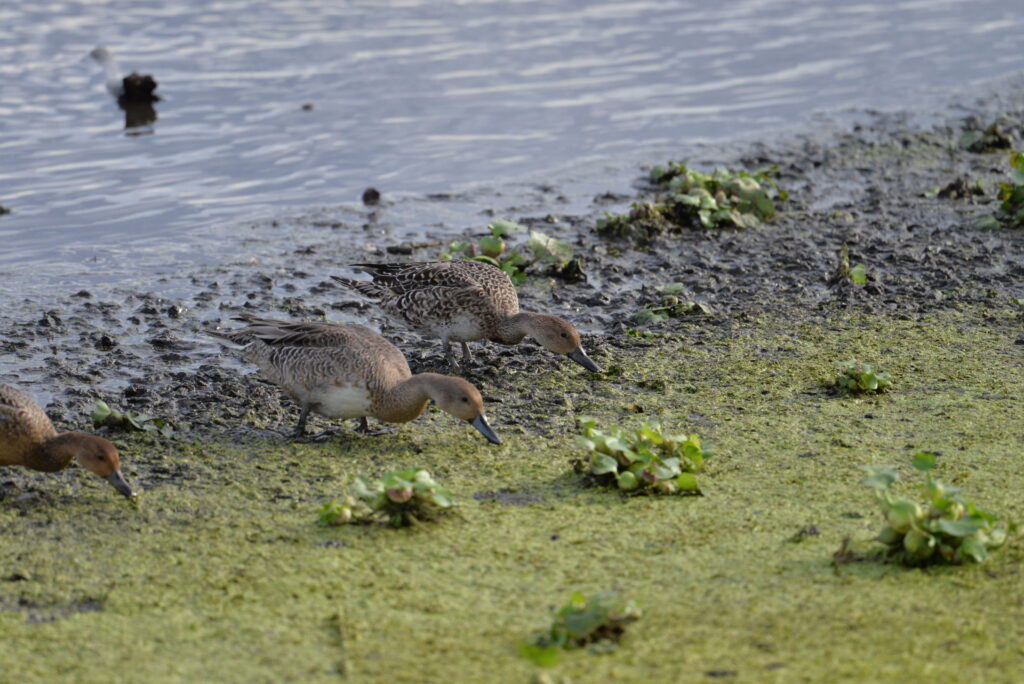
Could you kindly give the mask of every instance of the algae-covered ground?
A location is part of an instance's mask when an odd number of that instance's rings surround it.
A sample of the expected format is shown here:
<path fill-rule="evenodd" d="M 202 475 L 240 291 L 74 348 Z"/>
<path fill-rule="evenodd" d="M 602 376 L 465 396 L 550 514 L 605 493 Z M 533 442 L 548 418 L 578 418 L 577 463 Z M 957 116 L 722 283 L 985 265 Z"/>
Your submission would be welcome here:
<path fill-rule="evenodd" d="M 437 346 L 380 321 L 379 313 L 325 279 L 353 261 L 437 258 L 438 243 L 380 245 L 386 238 L 387 205 L 367 211 L 365 224 L 283 234 L 275 254 L 194 269 L 175 282 L 97 293 L 72 288 L 44 305 L 26 300 L 1 312 L 0 377 L 43 397 L 58 426 L 84 428 L 94 400 L 166 417 L 176 428 L 171 438 L 114 432 L 126 474 L 142 491 L 138 509 L 126 504 L 106 484 L 74 467 L 51 476 L 7 468 L 0 476 L 0 682 L 352 681 L 356 682 L 699 681 L 886 681 L 935 679 L 1010 682 L 1024 670 L 1024 543 L 1016 536 L 981 565 L 910 570 L 875 559 L 833 563 L 844 538 L 863 551 L 883 524 L 862 468 L 891 463 L 904 475 L 899 489 L 912 494 L 920 482 L 909 461 L 920 449 L 939 453 L 936 475 L 1003 519 L 1023 521 L 1024 386 L 1024 232 L 978 231 L 973 219 L 995 209 L 994 196 L 938 197 L 932 191 L 961 176 L 993 186 L 1005 171 L 1004 154 L 972 154 L 958 145 L 964 122 L 915 131 L 897 117 L 877 116 L 832 140 L 798 140 L 742 151 L 729 162 L 749 168 L 774 162 L 791 197 L 771 223 L 756 231 L 683 231 L 643 244 L 603 239 L 592 231 L 598 215 L 515 217 L 573 244 L 590 279 L 572 285 L 535 277 L 520 290 L 523 308 L 564 315 L 584 330 L 584 345 L 606 372 L 593 375 L 530 344 L 481 349 L 468 377 L 481 388 L 492 424 L 505 443 L 492 447 L 468 426 L 436 410 L 393 434 L 370 437 L 318 418 L 315 427 L 342 429 L 324 442 L 284 437 L 298 410 L 277 391 L 199 334 L 239 313 L 372 322 L 407 352 L 415 371 L 437 368 Z M 700 479 L 704 497 L 631 497 L 587 486 L 573 470 L 575 421 L 580 414 L 625 427 L 657 419 L 673 432 L 693 431 L 715 448 Z M 458 497 L 460 514 L 424 529 L 317 526 L 317 507 L 344 493 L 350 477 L 412 465 L 426 467 Z M 550 670 L 522 658 L 517 648 L 574 593 L 610 590 L 636 600 L 646 612 L 612 653 L 569 652 Z M 868 398 L 841 397 L 830 390 L 836 363 L 855 357 L 876 365 L 894 377 L 892 391 Z M 671 281 L 713 312 L 641 328 L 632 315 L 661 297 L 653 288 Z M 869 272 L 866 285 L 828 284 L 842 244 Z M 1020 145 L 1024 108 L 1018 95 L 1006 131 Z M 171 301 L 159 293 L 185 282 L 193 289 Z"/>
<path fill-rule="evenodd" d="M 533 402 L 549 416 L 544 431 L 504 429 L 505 444 L 494 448 L 442 413 L 383 438 L 349 435 L 320 444 L 124 441 L 136 467 L 187 471 L 180 482 L 147 490 L 139 511 L 121 503 L 105 484 L 77 472 L 28 502 L 6 499 L 0 513 L 1 676 L 5 682 L 52 681 L 57 674 L 79 681 L 526 681 L 539 668 L 518 656 L 517 642 L 544 625 L 570 592 L 615 589 L 642 603 L 647 615 L 629 630 L 620 649 L 610 655 L 568 654 L 552 672 L 576 681 L 692 681 L 718 675 L 753 681 L 889 680 L 949 675 L 968 681 L 1009 681 L 1024 668 L 1021 619 L 1024 615 L 1023 547 L 1015 539 L 983 565 L 913 571 L 873 561 L 832 566 L 832 556 L 844 537 L 867 541 L 882 525 L 869 491 L 860 482 L 865 464 L 892 463 L 909 476 L 909 458 L 919 448 L 940 452 L 938 472 L 980 504 L 1021 520 L 1023 359 L 1015 340 L 1020 324 L 1010 313 L 968 310 L 903 321 L 850 313 L 794 324 L 778 317 L 757 318 L 723 338 L 694 347 L 679 335 L 634 342 L 595 355 L 614 371 L 604 378 L 555 363 L 502 384 L 502 393 L 518 402 Z M 615 492 L 584 488 L 572 472 L 574 415 L 581 412 L 628 426 L 646 418 L 696 430 L 717 448 L 702 479 L 705 497 L 623 498 Z M 345 477 L 410 464 L 428 467 L 460 497 L 462 515 L 424 531 L 316 526 L 315 508 L 341 490 Z M 841 398 L 826 389 L 833 361 L 854 355 L 879 361 L 895 376 L 895 390 L 876 399 Z M 503 403 L 491 410 L 498 423 Z"/>

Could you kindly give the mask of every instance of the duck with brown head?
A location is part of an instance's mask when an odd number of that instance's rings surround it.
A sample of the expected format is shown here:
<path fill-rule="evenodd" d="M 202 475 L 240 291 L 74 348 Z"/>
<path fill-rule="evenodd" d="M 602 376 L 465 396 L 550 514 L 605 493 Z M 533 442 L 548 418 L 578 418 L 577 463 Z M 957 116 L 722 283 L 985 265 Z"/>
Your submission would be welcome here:
<path fill-rule="evenodd" d="M 402 423 L 411 421 L 420 415 L 432 399 L 442 411 L 469 423 L 493 444 L 502 443 L 486 420 L 482 398 L 475 386 L 460 378 L 431 373 L 412 374 L 403 354 L 380 335 L 362 325 L 290 322 L 246 316 L 236 318 L 248 326 L 228 331 L 207 331 L 224 345 L 240 350 L 243 358 L 259 366 L 265 377 L 288 393 L 302 408 L 295 434 L 302 435 L 310 411 L 332 418 L 359 418 L 363 420 L 368 416 L 387 422 Z"/>
<path fill-rule="evenodd" d="M 529 336 L 547 350 L 563 355 L 592 372 L 601 372 L 600 367 L 584 352 L 578 331 L 566 320 L 550 315 L 520 311 L 517 292 L 507 273 L 489 264 L 471 260 L 385 264 L 356 264 L 352 266 L 369 274 L 373 280 L 367 281 L 331 276 L 334 280 L 376 301 L 385 313 L 424 335 L 441 338 L 446 359 L 452 368 L 458 367 L 451 350 L 451 342 L 460 342 L 464 361 L 468 363 L 472 358 L 467 342 L 484 339 L 501 344 L 516 345 Z"/>
<path fill-rule="evenodd" d="M 44 472 L 54 472 L 64 469 L 73 460 L 86 469 L 107 481 L 124 496 L 132 498 L 135 494 L 121 472 L 118 451 L 111 442 L 99 436 L 78 432 L 58 433 L 40 406 L 27 395 L 11 386 L 0 383 L 0 466 L 21 466 Z"/>

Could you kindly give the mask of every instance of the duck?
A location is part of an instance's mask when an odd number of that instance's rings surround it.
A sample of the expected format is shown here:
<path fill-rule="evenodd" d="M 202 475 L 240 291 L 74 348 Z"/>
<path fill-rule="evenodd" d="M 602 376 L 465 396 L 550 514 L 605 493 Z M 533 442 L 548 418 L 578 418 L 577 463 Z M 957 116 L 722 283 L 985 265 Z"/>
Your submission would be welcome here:
<path fill-rule="evenodd" d="M 104 68 L 105 85 L 107 90 L 123 106 L 127 103 L 151 103 L 161 100 L 154 92 L 159 85 L 152 75 L 135 72 L 123 77 L 120 74 L 120 70 L 114 57 L 106 47 L 100 46 L 90 51 L 90 56 Z"/>
<path fill-rule="evenodd" d="M 62 470 L 74 460 L 82 467 L 107 481 L 123 496 L 133 499 L 136 495 L 122 474 L 118 451 L 112 443 L 102 437 L 82 432 L 57 432 L 49 418 L 42 409 L 30 396 L 10 385 L 0 383 L 0 466 L 20 466 L 43 472 L 54 472 Z"/>
<path fill-rule="evenodd" d="M 451 351 L 451 342 L 460 342 L 465 365 L 473 360 L 467 342 L 484 339 L 507 345 L 516 345 L 529 336 L 551 352 L 562 354 L 591 372 L 600 373 L 602 369 L 584 352 L 578 331 L 571 323 L 555 316 L 520 311 L 517 293 L 509 275 L 493 265 L 473 260 L 450 260 L 446 261 L 384 264 L 354 264 L 350 266 L 371 276 L 371 281 L 332 276 L 335 281 L 375 301 L 386 314 L 427 336 L 441 338 L 445 359 L 452 369 L 459 367 Z"/>
<path fill-rule="evenodd" d="M 301 413 L 293 435 L 303 436 L 310 411 L 331 418 L 359 418 L 362 429 L 367 430 L 367 417 L 393 423 L 409 422 L 421 415 L 431 399 L 441 410 L 469 423 L 494 445 L 502 442 L 488 423 L 480 393 L 475 386 L 461 378 L 432 373 L 412 374 L 403 353 L 376 332 L 362 325 L 283 321 L 241 314 L 233 319 L 247 325 L 231 330 L 206 332 L 223 345 L 240 351 L 241 357 L 259 367 L 266 378 L 282 389 L 300 405 Z"/>

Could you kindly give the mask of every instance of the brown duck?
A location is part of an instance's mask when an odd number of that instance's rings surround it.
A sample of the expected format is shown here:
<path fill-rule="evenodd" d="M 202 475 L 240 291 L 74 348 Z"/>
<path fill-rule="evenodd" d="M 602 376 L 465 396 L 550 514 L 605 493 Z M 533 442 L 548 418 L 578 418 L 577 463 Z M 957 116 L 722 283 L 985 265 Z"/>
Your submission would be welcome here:
<path fill-rule="evenodd" d="M 500 440 L 486 421 L 481 393 L 464 379 L 432 373 L 412 374 L 404 355 L 394 346 L 374 331 L 356 324 L 296 323 L 243 315 L 234 319 L 247 323 L 246 327 L 220 332 L 206 331 L 223 344 L 240 350 L 242 358 L 259 366 L 266 378 L 286 391 L 302 408 L 295 434 L 303 434 L 308 414 L 312 411 L 330 418 L 360 418 L 365 430 L 367 415 L 387 422 L 404 423 L 419 417 L 431 399 L 445 412 L 468 422 L 492 443 L 500 444 Z"/>
<path fill-rule="evenodd" d="M 581 345 L 579 333 L 571 323 L 555 316 L 520 311 L 517 293 L 507 273 L 489 264 L 471 260 L 385 264 L 353 264 L 372 277 L 372 282 L 332 276 L 334 280 L 376 301 L 384 312 L 424 335 L 441 338 L 446 359 L 453 368 L 457 367 L 450 345 L 452 341 L 461 343 L 464 363 L 473 359 L 467 342 L 483 339 L 514 346 L 527 337 L 533 338 L 548 350 L 567 357 L 592 372 L 602 371 L 588 356 Z"/>
<path fill-rule="evenodd" d="M 37 471 L 54 472 L 64 469 L 73 459 L 81 466 L 108 481 L 119 492 L 129 498 L 136 496 L 121 473 L 118 453 L 114 445 L 104 438 L 80 432 L 57 432 L 50 420 L 37 403 L 24 393 L 6 384 L 0 384 L 0 466 L 23 466 Z"/>

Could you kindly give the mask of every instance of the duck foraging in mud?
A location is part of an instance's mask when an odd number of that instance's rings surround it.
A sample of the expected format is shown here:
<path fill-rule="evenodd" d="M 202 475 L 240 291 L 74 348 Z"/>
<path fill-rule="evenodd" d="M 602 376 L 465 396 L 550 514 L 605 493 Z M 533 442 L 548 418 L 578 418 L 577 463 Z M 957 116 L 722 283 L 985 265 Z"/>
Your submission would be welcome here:
<path fill-rule="evenodd" d="M 473 359 L 467 342 L 483 339 L 514 346 L 529 336 L 550 351 L 565 355 L 591 372 L 601 372 L 600 367 L 589 358 L 581 346 L 579 333 L 571 323 L 554 316 L 520 311 L 516 291 L 507 273 L 489 264 L 471 260 L 392 264 L 353 264 L 373 278 L 370 282 L 332 276 L 334 280 L 376 301 L 383 311 L 425 335 L 441 338 L 446 359 L 453 368 L 459 367 L 451 352 L 451 342 L 460 342 L 466 364 Z"/>
<path fill-rule="evenodd" d="M 370 329 L 356 324 L 295 323 L 244 315 L 234 318 L 248 325 L 231 331 L 206 331 L 222 343 L 241 351 L 242 358 L 258 366 L 266 378 L 287 392 L 302 408 L 295 435 L 304 434 L 306 420 L 311 411 L 329 418 L 360 418 L 365 430 L 367 415 L 386 422 L 402 423 L 411 421 L 420 415 L 432 399 L 443 411 L 468 422 L 493 444 L 502 443 L 486 420 L 482 397 L 475 387 L 464 379 L 432 373 L 412 374 L 404 355 L 388 341 Z"/>
<path fill-rule="evenodd" d="M 43 472 L 54 472 L 64 469 L 73 459 L 82 467 L 104 479 L 120 493 L 130 499 L 136 496 L 120 470 L 119 454 L 113 444 L 99 436 L 78 432 L 58 433 L 41 407 L 26 394 L 9 385 L 0 384 L 0 466 L 20 466 Z"/>

